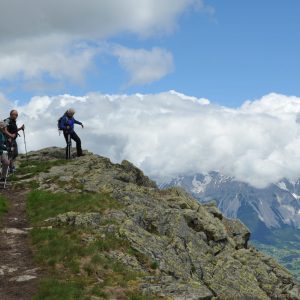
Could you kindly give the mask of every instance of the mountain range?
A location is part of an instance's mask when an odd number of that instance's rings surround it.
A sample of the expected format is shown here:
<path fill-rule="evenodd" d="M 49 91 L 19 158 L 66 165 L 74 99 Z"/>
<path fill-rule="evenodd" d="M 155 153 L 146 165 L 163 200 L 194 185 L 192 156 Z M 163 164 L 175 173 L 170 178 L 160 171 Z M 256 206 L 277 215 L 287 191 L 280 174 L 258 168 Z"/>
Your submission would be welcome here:
<path fill-rule="evenodd" d="M 218 207 L 227 218 L 238 218 L 248 226 L 252 233 L 253 239 L 260 241 L 266 242 L 273 231 L 279 229 L 291 228 L 296 230 L 300 228 L 300 179 L 294 182 L 284 179 L 277 183 L 272 184 L 267 187 L 262 189 L 256 188 L 246 183 L 236 180 L 232 177 L 227 176 L 215 171 L 204 174 L 197 174 L 189 176 L 179 176 L 166 183 L 161 184 L 160 187 L 163 188 L 174 186 L 179 186 L 183 188 L 191 194 L 202 203 L 216 201 Z"/>

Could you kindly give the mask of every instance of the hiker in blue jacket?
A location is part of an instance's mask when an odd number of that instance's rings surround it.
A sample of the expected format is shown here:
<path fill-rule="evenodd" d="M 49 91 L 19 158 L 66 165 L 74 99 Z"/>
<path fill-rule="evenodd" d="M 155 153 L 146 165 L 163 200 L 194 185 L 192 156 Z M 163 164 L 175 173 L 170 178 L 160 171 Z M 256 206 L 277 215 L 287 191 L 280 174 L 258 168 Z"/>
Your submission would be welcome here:
<path fill-rule="evenodd" d="M 70 138 L 74 140 L 76 143 L 77 156 L 83 156 L 81 145 L 81 141 L 80 139 L 74 130 L 74 124 L 82 125 L 80 127 L 84 128 L 83 124 L 80 122 L 74 119 L 75 110 L 71 108 L 70 107 L 60 119 L 59 122 L 59 129 L 62 130 L 67 144 L 68 144 L 68 135 L 70 135 Z M 66 149 L 66 155 L 68 159 L 68 146 Z"/>

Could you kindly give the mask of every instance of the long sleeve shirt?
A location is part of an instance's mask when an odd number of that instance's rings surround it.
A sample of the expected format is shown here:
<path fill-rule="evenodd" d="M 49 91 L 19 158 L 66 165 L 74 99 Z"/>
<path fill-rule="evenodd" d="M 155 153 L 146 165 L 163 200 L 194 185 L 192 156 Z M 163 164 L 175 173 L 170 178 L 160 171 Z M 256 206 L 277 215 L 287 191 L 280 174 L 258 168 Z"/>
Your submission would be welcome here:
<path fill-rule="evenodd" d="M 59 128 L 62 130 L 70 132 L 70 133 L 74 131 L 74 124 L 82 125 L 83 124 L 72 117 L 69 117 L 65 114 L 60 121 Z"/>

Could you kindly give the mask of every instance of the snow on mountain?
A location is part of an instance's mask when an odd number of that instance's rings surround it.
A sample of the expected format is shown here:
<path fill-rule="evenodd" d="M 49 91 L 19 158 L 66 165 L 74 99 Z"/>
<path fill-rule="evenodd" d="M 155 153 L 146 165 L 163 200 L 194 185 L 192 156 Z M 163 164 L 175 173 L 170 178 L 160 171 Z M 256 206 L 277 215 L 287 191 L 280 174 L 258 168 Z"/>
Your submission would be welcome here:
<path fill-rule="evenodd" d="M 216 201 L 219 208 L 228 218 L 238 218 L 248 225 L 256 239 L 270 230 L 279 228 L 290 227 L 300 229 L 300 179 L 294 182 L 284 179 L 263 189 L 253 187 L 246 183 L 237 181 L 234 178 L 222 175 L 218 172 L 213 171 L 205 174 L 198 174 L 191 176 L 179 176 L 167 183 L 162 184 L 161 188 L 176 186 L 180 186 L 189 192 L 201 202 Z"/>

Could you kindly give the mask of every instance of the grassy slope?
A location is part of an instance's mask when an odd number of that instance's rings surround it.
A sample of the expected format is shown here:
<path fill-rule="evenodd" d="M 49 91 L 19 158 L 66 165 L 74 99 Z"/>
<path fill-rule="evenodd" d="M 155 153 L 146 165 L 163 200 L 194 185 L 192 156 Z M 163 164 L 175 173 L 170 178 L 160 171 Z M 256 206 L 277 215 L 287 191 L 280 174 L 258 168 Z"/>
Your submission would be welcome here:
<path fill-rule="evenodd" d="M 67 226 L 48 228 L 44 220 L 70 211 L 79 212 L 98 212 L 102 214 L 112 209 L 122 209 L 119 203 L 107 194 L 55 194 L 36 190 L 38 184 L 33 180 L 26 183 L 19 183 L 18 179 L 29 179 L 41 172 L 47 172 L 51 167 L 66 164 L 68 160 L 41 161 L 33 160 L 21 162 L 15 175 L 11 178 L 16 186 L 23 188 L 29 188 L 33 191 L 28 195 L 27 206 L 27 213 L 31 226 L 35 229 L 31 230 L 31 239 L 36 263 L 46 270 L 47 275 L 40 285 L 38 293 L 33 300 L 53 300 L 62 299 L 67 300 L 80 299 L 109 299 L 119 297 L 134 300 L 150 300 L 156 298 L 149 295 L 143 295 L 137 289 L 140 277 L 145 275 L 131 270 L 125 265 L 108 257 L 108 252 L 114 250 L 120 250 L 124 253 L 136 257 L 141 264 L 151 273 L 155 272 L 157 264 L 148 260 L 148 258 L 138 253 L 124 241 L 117 238 L 110 234 L 87 228 L 78 228 Z M 0 215 L 2 206 L 6 210 L 6 203 L 0 197 Z M 109 225 L 109 221 L 105 221 L 103 226 Z"/>
<path fill-rule="evenodd" d="M 98 212 L 102 214 L 111 209 L 121 209 L 120 204 L 106 194 L 86 194 L 78 195 L 54 194 L 38 191 L 29 193 L 27 207 L 28 215 L 32 226 L 36 227 L 31 233 L 32 241 L 35 251 L 36 262 L 48 271 L 49 276 L 42 282 L 39 292 L 34 299 L 91 299 L 92 295 L 104 300 L 111 297 L 110 291 L 114 290 L 128 299 L 153 299 L 149 296 L 141 295 L 137 290 L 138 278 L 144 275 L 128 269 L 125 265 L 110 258 L 107 253 L 112 250 L 120 250 L 131 255 L 136 255 L 139 260 L 146 262 L 145 258 L 141 257 L 124 241 L 120 240 L 109 234 L 105 234 L 89 228 L 77 228 L 68 226 L 49 228 L 40 228 L 46 219 L 68 211 L 85 212 Z M 104 225 L 108 225 L 106 220 Z"/>

